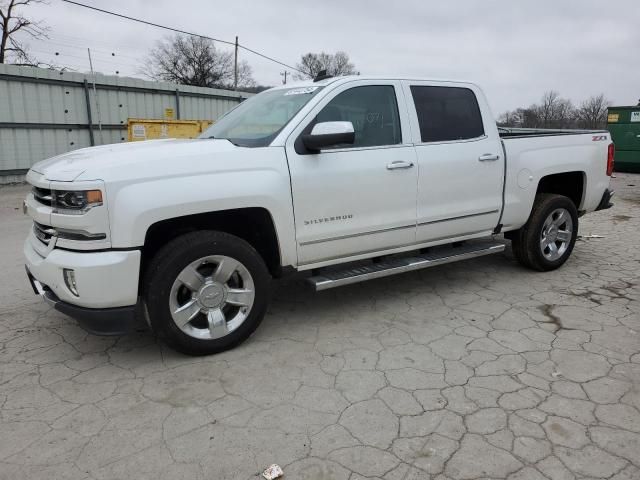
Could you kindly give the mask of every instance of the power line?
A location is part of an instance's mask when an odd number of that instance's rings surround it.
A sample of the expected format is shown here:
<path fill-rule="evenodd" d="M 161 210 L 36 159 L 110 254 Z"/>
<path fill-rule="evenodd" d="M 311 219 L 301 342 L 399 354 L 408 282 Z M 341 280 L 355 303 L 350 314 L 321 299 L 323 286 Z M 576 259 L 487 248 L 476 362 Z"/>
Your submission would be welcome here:
<path fill-rule="evenodd" d="M 188 35 L 206 39 L 229 45 L 236 46 L 236 43 L 207 36 L 163 25 L 137 18 L 88 5 L 71 0 L 60 0 L 63 2 L 71 4 L 89 9 L 114 16 L 128 20 L 167 30 Z M 271 57 L 261 53 L 238 43 L 238 47 L 263 58 L 299 72 L 304 73 L 302 70 L 284 63 Z"/>
<path fill-rule="evenodd" d="M 55 55 L 65 55 L 72 58 L 75 55 L 62 51 L 68 48 L 71 48 L 77 50 L 84 50 L 86 53 L 87 47 L 80 47 L 73 45 L 68 45 L 57 42 L 54 42 L 50 40 L 43 40 L 35 39 L 36 43 L 36 48 L 43 46 L 46 48 L 50 48 L 50 44 L 59 45 L 64 48 L 52 51 L 54 52 L 33 49 L 34 52 L 45 53 Z M 115 52 L 107 52 L 103 50 L 99 50 L 91 47 L 91 53 L 96 52 L 101 55 L 103 55 L 110 59 L 110 61 L 102 59 L 99 60 L 116 65 L 120 64 L 135 67 L 140 67 L 140 64 L 136 65 L 120 60 L 121 57 L 141 62 L 139 58 L 129 57 L 125 55 L 116 54 Z M 86 58 L 86 55 L 81 57 L 75 57 L 78 58 Z"/>
<path fill-rule="evenodd" d="M 258 52 L 240 44 L 238 46 L 241 48 L 261 57 L 279 64 L 286 67 L 297 71 L 301 73 L 305 73 L 305 72 L 295 67 L 293 67 L 277 60 L 268 56 Z"/>
<path fill-rule="evenodd" d="M 57 31 L 47 33 L 51 37 L 58 38 L 64 41 L 71 42 L 75 43 L 80 42 L 90 43 L 94 45 L 98 45 L 111 50 L 116 49 L 138 50 L 142 52 L 143 48 L 134 45 L 129 42 L 125 43 L 114 43 L 113 41 L 109 43 L 99 41 L 94 38 L 89 39 L 85 37 L 74 36 L 66 34 L 63 34 Z"/>
<path fill-rule="evenodd" d="M 56 51 L 52 52 L 38 49 L 31 49 L 30 51 L 51 56 L 52 60 L 56 57 L 67 57 L 81 60 L 85 60 L 88 58 L 85 56 L 80 56 L 64 52 Z M 120 67 L 124 66 L 127 67 L 131 67 L 134 72 L 136 68 L 140 68 L 142 65 L 137 65 L 125 62 L 117 62 L 103 59 L 99 58 L 97 62 L 104 63 L 114 65 Z"/>
<path fill-rule="evenodd" d="M 86 46 L 72 45 L 74 44 L 65 43 L 49 39 L 32 39 L 31 41 L 41 42 L 43 43 L 56 45 L 77 50 L 86 50 Z M 114 57 L 119 57 L 128 58 L 136 61 L 140 61 L 140 58 L 134 57 L 117 52 L 117 49 L 107 50 L 92 47 L 92 51 L 98 52 L 107 55 Z M 87 41 L 87 45 L 91 42 Z"/>
<path fill-rule="evenodd" d="M 205 38 L 214 41 L 231 45 L 235 45 L 235 43 L 223 40 L 178 29 L 166 26 L 141 19 L 110 11 L 89 5 L 84 4 L 70 0 L 62 0 L 60 1 L 104 13 L 114 16 L 159 28 L 193 36 Z"/>

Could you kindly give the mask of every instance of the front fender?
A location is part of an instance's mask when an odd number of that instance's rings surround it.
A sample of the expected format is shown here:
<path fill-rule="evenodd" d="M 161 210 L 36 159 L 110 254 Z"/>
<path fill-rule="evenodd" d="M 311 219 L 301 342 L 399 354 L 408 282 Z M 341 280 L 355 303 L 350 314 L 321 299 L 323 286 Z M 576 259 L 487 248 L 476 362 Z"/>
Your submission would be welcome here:
<path fill-rule="evenodd" d="M 185 176 L 150 179 L 122 186 L 109 194 L 109 211 L 113 248 L 126 248 L 143 245 L 147 231 L 151 225 L 160 221 L 195 214 L 232 209 L 258 207 L 266 209 L 273 219 L 279 246 L 282 265 L 296 265 L 295 235 L 288 169 L 285 176 L 279 169 L 264 168 L 262 169 L 229 171 Z"/>

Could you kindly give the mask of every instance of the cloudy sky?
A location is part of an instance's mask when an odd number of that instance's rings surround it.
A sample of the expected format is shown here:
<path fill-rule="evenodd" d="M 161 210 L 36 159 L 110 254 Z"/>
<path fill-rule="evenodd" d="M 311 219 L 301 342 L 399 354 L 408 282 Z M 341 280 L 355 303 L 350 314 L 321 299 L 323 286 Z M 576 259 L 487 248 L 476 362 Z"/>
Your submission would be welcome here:
<path fill-rule="evenodd" d="M 204 0 L 78 0 L 91 5 L 232 42 L 237 34 L 242 44 L 294 66 L 304 52 L 345 50 L 362 74 L 385 74 L 475 81 L 484 88 L 495 113 L 536 102 L 545 90 L 554 89 L 577 103 L 588 96 L 602 92 L 615 104 L 635 104 L 640 97 L 640 0 L 538 0 L 534 1 L 498 0 L 314 0 L 226 1 Z M 120 19 L 54 0 L 48 4 L 29 7 L 30 13 L 50 26 L 50 41 L 32 42 L 32 51 L 39 59 L 69 66 L 81 71 L 88 70 L 86 48 L 91 47 L 95 69 L 108 74 L 139 75 L 141 60 L 152 45 L 169 32 Z M 278 85 L 284 68 L 241 50 L 241 58 L 249 62 L 259 84 Z"/>

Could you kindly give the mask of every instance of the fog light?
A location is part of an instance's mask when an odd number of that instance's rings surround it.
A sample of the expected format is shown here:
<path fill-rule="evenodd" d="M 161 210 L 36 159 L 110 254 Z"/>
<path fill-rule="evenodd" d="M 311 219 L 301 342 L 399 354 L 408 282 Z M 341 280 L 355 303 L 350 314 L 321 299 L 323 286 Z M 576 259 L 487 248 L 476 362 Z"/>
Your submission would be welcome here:
<path fill-rule="evenodd" d="M 71 293 L 77 297 L 79 297 L 76 284 L 75 273 L 73 269 L 66 269 L 66 267 L 63 271 L 63 275 L 65 283 L 67 287 L 71 292 Z"/>

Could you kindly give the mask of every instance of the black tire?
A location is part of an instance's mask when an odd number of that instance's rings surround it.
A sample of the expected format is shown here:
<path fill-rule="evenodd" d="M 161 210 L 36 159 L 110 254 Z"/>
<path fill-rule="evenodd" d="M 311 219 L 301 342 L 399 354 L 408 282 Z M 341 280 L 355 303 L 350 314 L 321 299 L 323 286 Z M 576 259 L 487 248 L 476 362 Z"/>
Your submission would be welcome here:
<path fill-rule="evenodd" d="M 576 242 L 578 230 L 578 214 L 574 203 L 567 197 L 561 195 L 541 193 L 536 196 L 531 214 L 526 224 L 518 230 L 510 233 L 509 237 L 512 241 L 512 250 L 517 261 L 525 267 L 539 271 L 548 271 L 556 269 L 563 265 L 569 258 Z M 565 209 L 569 214 L 572 221 L 572 234 L 564 252 L 560 257 L 554 260 L 549 260 L 543 253 L 540 242 L 545 221 L 556 209 Z"/>
<path fill-rule="evenodd" d="M 248 243 L 242 239 L 224 232 L 212 231 L 197 231 L 180 236 L 171 241 L 158 251 L 149 265 L 144 278 L 144 297 L 148 310 L 152 328 L 160 338 L 177 351 L 193 356 L 214 354 L 232 348 L 247 339 L 259 325 L 265 315 L 269 300 L 271 276 L 260 254 Z M 251 275 L 255 289 L 253 304 L 245 319 L 237 328 L 221 338 L 211 339 L 195 338 L 183 332 L 173 320 L 170 308 L 170 296 L 174 282 L 182 270 L 191 263 L 206 256 L 224 255 L 240 262 Z"/>

